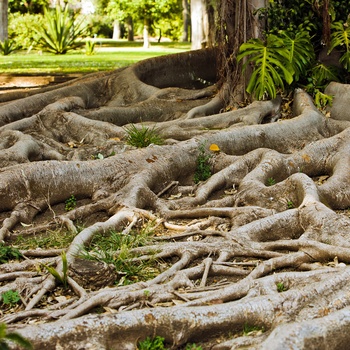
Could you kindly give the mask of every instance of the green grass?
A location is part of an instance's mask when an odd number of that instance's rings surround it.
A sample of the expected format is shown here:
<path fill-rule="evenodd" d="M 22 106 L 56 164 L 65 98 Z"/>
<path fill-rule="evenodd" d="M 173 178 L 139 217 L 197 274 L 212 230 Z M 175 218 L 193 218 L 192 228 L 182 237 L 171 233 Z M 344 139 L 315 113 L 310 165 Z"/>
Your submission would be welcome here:
<path fill-rule="evenodd" d="M 95 51 L 94 55 L 86 55 L 83 49 L 79 51 L 73 51 L 64 55 L 56 55 L 43 52 L 33 51 L 29 53 L 22 51 L 18 51 L 10 55 L 4 56 L 0 55 L 0 71 L 4 74 L 64 74 L 85 73 L 112 70 L 123 67 L 147 58 L 186 51 L 190 50 L 190 44 L 186 43 L 169 42 L 165 43 L 152 43 L 150 49 L 143 49 L 142 42 L 115 41 L 107 39 L 96 40 Z"/>

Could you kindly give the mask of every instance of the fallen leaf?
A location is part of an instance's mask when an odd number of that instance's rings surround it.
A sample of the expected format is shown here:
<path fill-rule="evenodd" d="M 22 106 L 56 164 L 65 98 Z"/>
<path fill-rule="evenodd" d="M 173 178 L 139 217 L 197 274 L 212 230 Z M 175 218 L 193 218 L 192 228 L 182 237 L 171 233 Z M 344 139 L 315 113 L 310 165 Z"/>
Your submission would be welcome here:
<path fill-rule="evenodd" d="M 211 151 L 215 152 L 219 152 L 220 150 L 219 146 L 216 144 L 211 144 L 209 148 Z"/>
<path fill-rule="evenodd" d="M 169 200 L 181 198 L 182 194 L 183 193 L 177 193 L 179 194 L 172 195 L 168 197 Z"/>
<path fill-rule="evenodd" d="M 29 227 L 33 225 L 31 224 L 26 224 L 21 222 L 20 224 L 24 227 Z"/>

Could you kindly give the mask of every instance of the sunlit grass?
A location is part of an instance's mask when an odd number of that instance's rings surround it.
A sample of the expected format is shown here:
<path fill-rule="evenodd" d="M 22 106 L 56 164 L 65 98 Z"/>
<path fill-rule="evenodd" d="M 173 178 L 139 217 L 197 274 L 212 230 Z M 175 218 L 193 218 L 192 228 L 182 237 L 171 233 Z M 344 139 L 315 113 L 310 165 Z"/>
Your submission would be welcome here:
<path fill-rule="evenodd" d="M 141 42 L 114 41 L 102 39 L 97 41 L 94 55 L 85 55 L 84 50 L 71 52 L 64 55 L 56 55 L 34 51 L 29 53 L 23 51 L 14 53 L 7 56 L 0 56 L 0 73 L 5 74 L 63 74 L 82 73 L 102 71 L 117 69 L 148 58 L 158 56 L 186 51 L 190 49 L 189 43 L 152 43 L 150 49 L 144 49 Z"/>

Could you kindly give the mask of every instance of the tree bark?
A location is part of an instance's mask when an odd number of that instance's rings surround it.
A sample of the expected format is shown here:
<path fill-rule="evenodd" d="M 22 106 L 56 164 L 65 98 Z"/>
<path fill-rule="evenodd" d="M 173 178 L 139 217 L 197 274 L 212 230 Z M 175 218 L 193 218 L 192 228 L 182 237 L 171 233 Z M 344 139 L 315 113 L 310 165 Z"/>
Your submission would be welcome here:
<path fill-rule="evenodd" d="M 182 4 L 183 10 L 182 15 L 183 13 L 183 30 L 181 42 L 188 42 L 189 40 L 189 36 L 190 18 L 190 9 L 189 5 L 188 0 L 182 0 Z"/>
<path fill-rule="evenodd" d="M 2 42 L 7 39 L 8 39 L 8 0 L 1 0 L 0 3 L 0 41 Z"/>
<path fill-rule="evenodd" d="M 349 159 L 350 119 L 347 104 L 350 94 L 349 86 L 333 83 L 328 88 L 334 96 L 334 105 L 325 115 L 315 107 L 310 96 L 303 90 L 296 90 L 293 99 L 293 110 L 284 115 L 283 100 L 259 101 L 237 108 L 224 104 L 217 86 L 217 49 L 207 49 L 150 59 L 116 71 L 92 74 L 64 84 L 40 90 L 2 94 L 0 105 L 0 239 L 8 246 L 29 238 L 52 237 L 52 246 L 21 249 L 24 257 L 0 264 L 0 294 L 17 290 L 22 299 L 17 306 L 1 308 L 0 321 L 30 340 L 36 348 L 58 349 L 99 348 L 136 349 L 139 341 L 158 336 L 164 337 L 167 348 L 178 349 L 194 342 L 204 349 L 279 349 L 284 346 L 300 349 L 345 349 L 348 343 L 350 263 L 349 216 L 350 198 Z M 142 133 L 151 129 L 163 138 L 163 144 L 150 143 L 147 147 L 137 148 L 127 143 L 130 129 Z M 69 235 L 69 242 L 58 250 L 53 237 L 55 233 L 60 237 Z M 62 279 L 50 275 L 45 266 L 54 267 Z M 75 206 L 66 211 L 67 201 L 74 196 Z M 104 237 L 110 245 L 94 245 Z M 64 277 L 68 286 L 65 290 L 60 283 Z M 68 268 L 61 254 L 64 248 Z"/>

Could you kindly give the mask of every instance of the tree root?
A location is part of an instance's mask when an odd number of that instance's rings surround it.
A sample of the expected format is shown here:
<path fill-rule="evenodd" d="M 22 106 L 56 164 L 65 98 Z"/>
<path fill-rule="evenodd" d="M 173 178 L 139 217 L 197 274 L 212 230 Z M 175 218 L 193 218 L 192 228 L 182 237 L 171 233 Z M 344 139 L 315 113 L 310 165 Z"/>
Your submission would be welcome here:
<path fill-rule="evenodd" d="M 294 97 L 294 117 L 280 121 L 281 99 L 253 103 L 247 107 L 220 113 L 223 91 L 217 92 L 215 72 L 215 49 L 146 61 L 118 71 L 90 76 L 10 102 L 11 95 L 0 105 L 0 149 L 0 239 L 7 244 L 15 242 L 16 238 L 40 235 L 49 230 L 69 231 L 73 237 L 67 248 L 23 249 L 24 261 L 0 265 L 0 292 L 18 291 L 22 300 L 15 311 L 5 307 L 0 321 L 11 324 L 10 329 L 28 338 L 37 348 L 44 346 L 48 349 L 112 349 L 136 349 L 138 341 L 161 335 L 169 348 L 182 349 L 188 342 L 200 344 L 205 349 L 232 349 L 246 347 L 254 349 L 275 349 L 287 346 L 300 349 L 345 348 L 348 322 L 350 257 L 349 226 L 350 189 L 349 176 L 349 118 L 332 110 L 330 119 L 315 108 L 309 95 L 298 89 Z M 107 236 L 117 232 L 121 239 L 133 237 L 145 224 L 152 225 L 153 238 L 137 246 L 128 247 L 125 256 L 125 245 L 107 248 L 113 261 L 103 260 L 104 249 L 100 247 L 91 253 L 93 260 L 85 266 L 88 273 L 97 275 L 92 268 L 100 264 L 103 283 L 92 285 L 79 278 L 78 263 L 85 264 L 84 255 L 98 235 Z M 125 144 L 126 124 L 141 123 L 135 128 L 154 127 L 166 141 L 162 146 L 152 145 L 140 150 Z M 117 261 L 149 271 L 147 278 L 139 277 L 113 265 Z M 211 175 L 206 181 L 194 184 L 194 174 L 204 163 Z M 64 205 L 69 198 L 75 198 L 75 207 L 67 211 Z M 60 279 L 48 273 L 45 265 L 54 267 Z M 64 251 L 67 257 L 68 273 L 60 255 Z M 59 281 L 66 277 L 67 289 L 60 288 Z"/>

